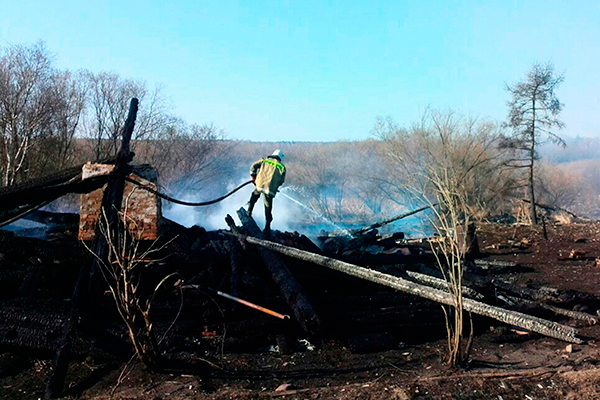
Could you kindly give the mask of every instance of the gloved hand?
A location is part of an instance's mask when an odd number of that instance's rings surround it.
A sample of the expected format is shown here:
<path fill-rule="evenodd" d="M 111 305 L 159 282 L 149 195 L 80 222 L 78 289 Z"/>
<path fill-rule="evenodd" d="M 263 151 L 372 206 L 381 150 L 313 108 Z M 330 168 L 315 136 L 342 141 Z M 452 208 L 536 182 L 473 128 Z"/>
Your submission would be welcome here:
<path fill-rule="evenodd" d="M 256 179 L 256 176 L 252 175 L 251 177 L 251 181 L 254 183 Z"/>

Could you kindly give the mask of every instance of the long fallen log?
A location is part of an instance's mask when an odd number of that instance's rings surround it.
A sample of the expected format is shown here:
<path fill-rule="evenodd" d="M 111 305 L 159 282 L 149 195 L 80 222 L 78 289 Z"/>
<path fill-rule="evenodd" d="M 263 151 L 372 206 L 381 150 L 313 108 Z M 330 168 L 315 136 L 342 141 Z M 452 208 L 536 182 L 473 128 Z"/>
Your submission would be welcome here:
<path fill-rule="evenodd" d="M 516 304 L 524 304 L 529 306 L 540 307 L 548 310 L 556 314 L 569 317 L 573 319 L 581 320 L 586 322 L 590 325 L 594 325 L 600 322 L 600 319 L 596 316 L 587 313 L 566 309 L 535 301 L 522 298 L 516 298 L 512 296 L 505 296 L 511 301 Z"/>
<path fill-rule="evenodd" d="M 418 296 L 444 304 L 454 306 L 454 300 L 449 293 L 403 279 L 327 257 L 311 253 L 272 242 L 248 236 L 244 238 L 248 242 L 288 256 L 301 259 L 341 272 Z M 505 323 L 533 331 L 546 336 L 573 343 L 583 343 L 581 339 L 576 337 L 578 330 L 574 328 L 521 313 L 496 307 L 467 298 L 463 298 L 463 306 L 466 311 L 489 317 Z"/>
<path fill-rule="evenodd" d="M 406 274 L 413 279 L 418 283 L 424 284 L 441 290 L 447 291 L 448 286 L 447 282 L 443 279 L 420 273 L 407 270 Z M 478 292 L 466 286 L 463 286 L 462 289 L 464 295 L 468 297 L 475 298 L 480 300 L 484 298 L 484 296 Z"/>

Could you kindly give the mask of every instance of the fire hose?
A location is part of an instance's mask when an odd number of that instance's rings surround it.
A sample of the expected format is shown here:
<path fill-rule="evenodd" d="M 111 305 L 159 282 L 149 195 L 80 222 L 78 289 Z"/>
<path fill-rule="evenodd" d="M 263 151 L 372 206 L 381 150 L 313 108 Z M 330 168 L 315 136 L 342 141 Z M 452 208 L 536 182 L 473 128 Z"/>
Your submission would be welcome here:
<path fill-rule="evenodd" d="M 216 199 L 202 202 L 189 202 L 177 199 L 161 192 L 129 177 L 118 174 L 109 174 L 100 175 L 94 176 L 81 180 L 78 184 L 85 182 L 89 182 L 106 179 L 111 177 L 115 178 L 119 178 L 136 185 L 142 189 L 147 191 L 167 201 L 186 206 L 205 206 L 217 203 L 232 195 L 254 181 L 250 180 L 240 185 L 228 193 Z M 44 206 L 50 203 L 54 198 L 43 201 L 27 204 L 23 207 L 12 212 L 0 216 L 0 227 L 7 225 Z M 51 188 L 72 188 L 75 182 L 71 181 L 55 185 L 47 186 L 46 189 Z M 63 195 L 73 191 L 66 189 Z"/>
<path fill-rule="evenodd" d="M 107 175 L 99 175 L 102 176 L 116 176 L 123 179 L 128 182 L 132 183 L 145 190 L 161 198 L 170 202 L 186 206 L 205 206 L 217 203 L 232 195 L 244 187 L 253 182 L 254 181 L 250 180 L 242 184 L 223 196 L 213 200 L 202 202 L 188 202 L 177 199 L 160 192 L 150 187 L 146 186 L 139 182 L 134 179 L 130 178 L 126 176 L 109 174 Z"/>

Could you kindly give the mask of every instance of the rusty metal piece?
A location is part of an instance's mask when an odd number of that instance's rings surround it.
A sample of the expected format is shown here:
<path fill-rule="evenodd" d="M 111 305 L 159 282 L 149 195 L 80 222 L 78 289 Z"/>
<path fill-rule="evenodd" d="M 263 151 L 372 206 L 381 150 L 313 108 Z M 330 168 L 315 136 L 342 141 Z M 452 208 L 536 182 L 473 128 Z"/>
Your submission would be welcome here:
<path fill-rule="evenodd" d="M 285 320 L 290 319 L 289 315 L 282 314 L 258 305 L 242 299 L 219 291 L 214 291 L 219 295 L 226 298 L 237 302 L 265 313 L 276 317 Z"/>
<path fill-rule="evenodd" d="M 198 285 L 186 285 L 181 288 L 207 289 L 221 296 L 247 306 L 249 307 L 284 320 L 290 319 L 290 315 L 282 314 L 277 312 L 242 299 L 220 291 L 214 289 L 208 288 L 204 288 Z"/>

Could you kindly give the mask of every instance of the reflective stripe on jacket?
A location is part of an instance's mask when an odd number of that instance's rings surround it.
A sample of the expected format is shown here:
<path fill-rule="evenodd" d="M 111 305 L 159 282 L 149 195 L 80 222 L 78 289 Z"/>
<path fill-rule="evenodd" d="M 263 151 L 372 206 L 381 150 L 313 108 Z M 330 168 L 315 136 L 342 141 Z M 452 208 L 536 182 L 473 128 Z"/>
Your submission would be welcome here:
<path fill-rule="evenodd" d="M 253 163 L 250 169 L 251 176 L 256 176 L 255 183 L 257 190 L 270 196 L 275 196 L 279 187 L 284 183 L 286 172 L 285 166 L 275 158 L 264 158 Z"/>

